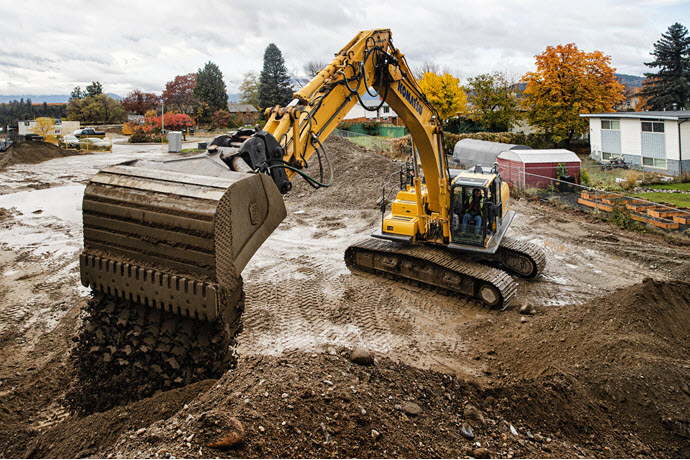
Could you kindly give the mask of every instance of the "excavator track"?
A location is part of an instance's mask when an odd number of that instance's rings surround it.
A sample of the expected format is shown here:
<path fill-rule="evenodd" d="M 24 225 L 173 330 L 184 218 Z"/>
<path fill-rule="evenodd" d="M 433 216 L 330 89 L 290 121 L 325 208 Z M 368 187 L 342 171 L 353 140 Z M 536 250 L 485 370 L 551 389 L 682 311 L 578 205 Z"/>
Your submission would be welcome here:
<path fill-rule="evenodd" d="M 352 245 L 345 251 L 345 263 L 352 272 L 358 271 L 393 276 L 411 282 L 423 283 L 431 287 L 442 289 L 464 296 L 476 298 L 491 308 L 505 309 L 515 297 L 517 290 L 517 283 L 506 273 L 499 269 L 463 260 L 459 255 L 444 249 L 429 246 L 411 245 L 384 240 L 368 239 Z"/>
<path fill-rule="evenodd" d="M 511 273 L 526 279 L 533 279 L 542 272 L 546 265 L 546 253 L 542 248 L 527 241 L 523 241 L 508 237 L 504 237 L 496 253 L 498 260 L 503 268 Z"/>

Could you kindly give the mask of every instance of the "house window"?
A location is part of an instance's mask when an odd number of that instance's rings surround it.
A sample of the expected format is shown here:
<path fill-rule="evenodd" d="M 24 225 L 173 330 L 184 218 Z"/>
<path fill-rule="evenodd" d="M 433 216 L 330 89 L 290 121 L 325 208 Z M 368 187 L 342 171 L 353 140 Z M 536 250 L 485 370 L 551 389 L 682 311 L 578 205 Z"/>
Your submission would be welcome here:
<path fill-rule="evenodd" d="M 601 128 L 607 130 L 620 130 L 620 121 L 616 120 L 601 120 L 601 124 L 602 124 Z"/>
<path fill-rule="evenodd" d="M 626 101 L 626 103 L 627 107 L 631 107 L 631 101 Z"/>
<path fill-rule="evenodd" d="M 663 169 L 667 169 L 667 160 L 665 159 L 653 158 L 648 157 L 644 157 L 642 158 L 643 162 L 643 166 L 651 167 L 656 168 Z"/>
<path fill-rule="evenodd" d="M 647 132 L 664 133 L 664 123 L 662 122 L 642 122 L 641 124 L 641 128 L 643 132 Z"/>
<path fill-rule="evenodd" d="M 390 107 L 388 106 L 384 106 L 383 109 L 383 113 L 389 113 L 390 111 Z"/>

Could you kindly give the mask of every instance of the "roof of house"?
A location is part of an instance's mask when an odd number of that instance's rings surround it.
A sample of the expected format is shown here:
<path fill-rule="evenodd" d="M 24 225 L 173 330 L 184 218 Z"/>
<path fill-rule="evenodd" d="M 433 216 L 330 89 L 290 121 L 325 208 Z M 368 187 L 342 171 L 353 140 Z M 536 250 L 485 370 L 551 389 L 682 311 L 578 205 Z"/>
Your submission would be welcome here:
<path fill-rule="evenodd" d="M 462 139 L 455 144 L 453 155 L 454 158 L 464 164 L 473 166 L 476 165 L 491 167 L 500 153 L 507 150 L 524 149 L 531 149 L 530 147 L 523 145 L 510 144 L 472 139 Z"/>
<path fill-rule="evenodd" d="M 243 112 L 258 112 L 258 110 L 251 104 L 233 103 L 229 103 L 228 106 L 228 112 L 232 113 Z"/>
<path fill-rule="evenodd" d="M 573 152 L 565 149 L 540 149 L 536 150 L 508 150 L 503 152 L 498 155 L 498 159 L 502 159 L 526 163 L 569 163 L 573 162 L 580 163 L 581 161 L 577 155 Z"/>
<path fill-rule="evenodd" d="M 630 112 L 618 112 L 602 113 L 580 114 L 580 117 L 591 118 L 622 118 L 645 119 L 654 119 L 675 120 L 690 119 L 690 110 L 679 110 L 675 111 L 652 111 Z"/>

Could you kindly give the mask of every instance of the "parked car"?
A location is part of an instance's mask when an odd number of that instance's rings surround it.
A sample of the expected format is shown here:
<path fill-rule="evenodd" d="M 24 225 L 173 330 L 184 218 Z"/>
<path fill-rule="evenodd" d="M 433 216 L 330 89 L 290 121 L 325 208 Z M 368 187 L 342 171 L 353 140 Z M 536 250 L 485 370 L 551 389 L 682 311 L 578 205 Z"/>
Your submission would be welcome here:
<path fill-rule="evenodd" d="M 90 127 L 86 127 L 88 128 L 83 128 L 75 131 L 71 134 L 79 138 L 88 137 L 104 137 L 106 133 L 104 132 L 106 131 L 96 131 L 94 128 Z"/>
<path fill-rule="evenodd" d="M 63 148 L 72 149 L 78 149 L 80 144 L 79 139 L 73 135 L 70 134 L 62 136 L 58 139 L 58 146 Z"/>
<path fill-rule="evenodd" d="M 80 150 L 92 151 L 103 150 L 111 150 L 111 143 L 109 140 L 100 138 L 92 137 L 88 137 L 79 139 L 79 146 Z"/>

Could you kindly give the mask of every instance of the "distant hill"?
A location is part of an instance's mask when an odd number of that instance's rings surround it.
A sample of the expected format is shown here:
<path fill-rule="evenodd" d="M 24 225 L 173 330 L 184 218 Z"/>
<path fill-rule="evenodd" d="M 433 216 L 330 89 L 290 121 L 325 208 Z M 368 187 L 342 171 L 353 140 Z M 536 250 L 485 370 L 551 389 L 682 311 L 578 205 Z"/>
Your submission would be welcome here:
<path fill-rule="evenodd" d="M 26 94 L 22 95 L 0 95 L 0 103 L 4 103 L 16 100 L 18 101 L 22 99 L 25 101 L 30 98 L 33 104 L 45 102 L 51 104 L 55 103 L 62 104 L 68 103 L 70 96 L 69 94 L 65 95 L 37 95 Z M 105 93 L 109 96 L 117 100 L 122 100 L 122 97 L 113 93 Z"/>
<path fill-rule="evenodd" d="M 629 87 L 636 88 L 642 88 L 642 83 L 645 79 L 645 77 L 624 74 L 620 74 L 616 73 L 615 76 L 621 84 Z"/>

